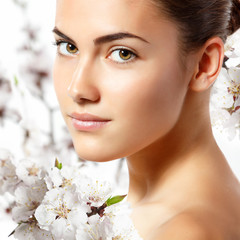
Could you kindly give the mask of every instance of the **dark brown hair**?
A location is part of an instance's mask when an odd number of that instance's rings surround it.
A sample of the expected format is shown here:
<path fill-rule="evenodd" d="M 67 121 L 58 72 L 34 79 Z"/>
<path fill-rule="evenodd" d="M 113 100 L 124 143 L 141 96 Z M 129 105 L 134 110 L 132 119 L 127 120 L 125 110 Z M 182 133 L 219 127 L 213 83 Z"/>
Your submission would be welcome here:
<path fill-rule="evenodd" d="M 176 23 L 179 29 L 180 35 L 180 40 L 181 48 L 186 52 L 188 52 L 196 49 L 203 45 L 207 40 L 214 36 L 218 36 L 225 42 L 226 38 L 234 32 L 240 27 L 240 0 L 152 0 L 160 9 L 164 14 Z"/>

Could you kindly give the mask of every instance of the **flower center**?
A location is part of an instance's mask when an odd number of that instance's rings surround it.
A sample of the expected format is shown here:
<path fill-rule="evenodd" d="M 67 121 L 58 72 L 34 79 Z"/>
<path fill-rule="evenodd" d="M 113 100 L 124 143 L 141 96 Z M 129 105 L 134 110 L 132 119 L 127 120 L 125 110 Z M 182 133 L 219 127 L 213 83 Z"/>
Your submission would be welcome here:
<path fill-rule="evenodd" d="M 112 240 L 120 240 L 124 239 L 120 236 L 115 236 L 117 237 L 112 238 Z"/>
<path fill-rule="evenodd" d="M 67 219 L 68 213 L 72 211 L 69 209 L 62 203 L 59 207 L 60 208 L 55 208 L 55 212 L 59 215 L 55 218 L 63 218 Z"/>
<path fill-rule="evenodd" d="M 36 201 L 32 201 L 31 204 L 32 205 L 28 207 L 32 210 L 36 209 L 39 205 L 39 202 Z"/>
<path fill-rule="evenodd" d="M 232 86 L 228 87 L 228 92 L 234 96 L 236 98 L 238 98 L 240 95 L 240 84 L 238 84 L 234 81 L 231 81 L 231 85 Z"/>
<path fill-rule="evenodd" d="M 99 196 L 90 196 L 89 199 L 90 201 L 97 202 L 102 201 L 102 198 Z"/>
<path fill-rule="evenodd" d="M 32 167 L 27 169 L 28 171 L 28 176 L 37 176 L 39 171 L 39 169 L 34 166 Z"/>
<path fill-rule="evenodd" d="M 2 160 L 1 163 L 0 167 L 1 165 L 1 167 L 5 167 L 6 165 L 6 160 Z"/>
<path fill-rule="evenodd" d="M 62 188 L 67 187 L 73 186 L 72 185 L 72 179 L 65 179 L 64 177 L 63 183 L 61 185 Z"/>

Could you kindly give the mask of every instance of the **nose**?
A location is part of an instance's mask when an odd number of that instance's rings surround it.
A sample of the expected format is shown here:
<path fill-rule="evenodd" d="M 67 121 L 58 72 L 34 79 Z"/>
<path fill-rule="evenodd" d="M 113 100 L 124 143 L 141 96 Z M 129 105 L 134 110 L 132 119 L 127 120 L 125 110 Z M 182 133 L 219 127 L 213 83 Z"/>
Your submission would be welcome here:
<path fill-rule="evenodd" d="M 100 93 L 98 88 L 95 82 L 97 76 L 94 76 L 93 65 L 91 64 L 86 63 L 84 64 L 79 62 L 79 63 L 76 67 L 74 72 L 73 73 L 71 81 L 68 87 L 68 94 L 74 101 L 78 103 L 89 102 L 96 102 L 100 100 Z"/>

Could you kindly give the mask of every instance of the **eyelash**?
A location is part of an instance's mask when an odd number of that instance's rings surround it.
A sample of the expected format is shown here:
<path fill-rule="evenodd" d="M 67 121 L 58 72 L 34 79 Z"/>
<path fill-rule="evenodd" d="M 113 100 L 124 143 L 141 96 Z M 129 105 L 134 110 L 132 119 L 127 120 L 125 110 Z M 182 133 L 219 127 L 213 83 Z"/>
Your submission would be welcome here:
<path fill-rule="evenodd" d="M 137 57 L 138 59 L 138 55 L 129 49 L 125 47 L 119 47 L 114 49 L 113 49 L 107 57 L 108 59 L 112 59 L 110 57 L 114 52 L 124 50 L 128 52 L 131 56 L 132 57 L 128 60 L 125 60 L 125 61 L 122 59 L 124 61 L 120 62 L 112 60 L 114 63 L 119 64 L 127 64 L 131 63 L 136 60 Z M 53 45 L 58 47 L 59 50 L 60 45 L 63 43 L 68 44 L 72 44 L 74 47 L 75 45 L 71 43 L 61 39 L 59 40 L 55 40 L 57 41 L 53 42 Z M 67 56 L 64 54 L 62 54 L 58 49 L 57 54 L 61 56 Z M 71 55 L 71 53 L 68 54 Z M 74 55 L 73 53 L 72 55 Z"/>
<path fill-rule="evenodd" d="M 64 43 L 66 44 L 70 44 L 77 48 L 74 44 L 71 43 L 61 39 L 60 39 L 58 40 L 57 40 L 54 42 L 53 43 L 54 46 L 57 46 L 58 49 L 57 54 L 60 56 L 66 56 L 66 54 L 62 54 L 59 50 L 60 45 Z M 68 54 L 71 55 L 71 53 Z M 74 55 L 73 53 L 72 55 Z"/>
<path fill-rule="evenodd" d="M 122 59 L 124 61 L 120 62 L 112 60 L 114 63 L 119 64 L 127 64 L 131 63 L 136 60 L 137 57 L 138 59 L 138 55 L 129 49 L 125 47 L 118 47 L 114 49 L 113 49 L 110 53 L 107 58 L 111 59 L 110 57 L 114 52 L 123 50 L 128 52 L 131 56 L 132 57 L 128 60 L 125 60 L 125 61 Z"/>

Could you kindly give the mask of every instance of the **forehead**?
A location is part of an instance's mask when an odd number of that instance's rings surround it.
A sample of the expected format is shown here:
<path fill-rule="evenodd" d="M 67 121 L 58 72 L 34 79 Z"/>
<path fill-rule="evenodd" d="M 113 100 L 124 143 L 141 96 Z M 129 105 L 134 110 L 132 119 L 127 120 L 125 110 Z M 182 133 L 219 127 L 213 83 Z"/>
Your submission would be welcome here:
<path fill-rule="evenodd" d="M 116 19 L 121 17 L 121 21 L 129 21 L 134 15 L 134 17 L 138 16 L 140 18 L 148 15 L 153 14 L 155 9 L 149 0 L 57 0 L 57 14 L 63 15 L 69 18 L 76 18 L 83 17 L 83 18 L 87 17 L 91 19 L 103 18 L 103 16 L 106 20 L 110 18 L 114 15 Z"/>
<path fill-rule="evenodd" d="M 74 28 L 79 31 L 89 33 L 93 31 L 94 33 L 106 31 L 106 33 L 116 31 L 126 31 L 143 32 L 146 30 L 155 30 L 160 27 L 155 24 L 165 20 L 161 16 L 160 11 L 152 4 L 150 0 L 57 0 L 56 22 L 56 26 L 62 30 L 66 30 Z"/>

